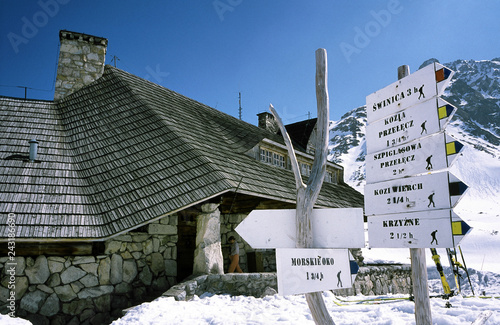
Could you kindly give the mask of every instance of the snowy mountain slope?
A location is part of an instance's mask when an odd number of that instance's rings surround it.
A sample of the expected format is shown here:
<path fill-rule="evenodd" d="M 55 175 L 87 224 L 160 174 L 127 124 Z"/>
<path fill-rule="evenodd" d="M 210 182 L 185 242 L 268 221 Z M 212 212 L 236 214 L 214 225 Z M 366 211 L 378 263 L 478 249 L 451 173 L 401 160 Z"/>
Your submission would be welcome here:
<path fill-rule="evenodd" d="M 365 157 L 366 153 L 365 134 L 366 124 L 367 120 L 366 115 L 366 107 L 362 106 L 355 109 L 342 116 L 341 120 L 330 124 L 330 132 L 329 153 L 328 160 L 341 164 L 344 168 L 344 178 L 347 183 L 362 192 L 365 181 Z"/>
<path fill-rule="evenodd" d="M 447 132 L 469 146 L 489 154 L 493 158 L 500 159 L 500 59 L 495 59 L 491 61 L 472 61 L 458 60 L 444 65 L 452 69 L 456 72 L 449 86 L 442 97 L 458 108 L 456 113 L 447 129 Z M 366 150 L 364 139 L 366 122 L 366 107 L 362 106 L 354 109 L 343 116 L 340 121 L 330 123 L 330 142 L 329 147 L 330 151 L 329 160 L 345 165 L 345 181 L 354 186 L 363 186 L 364 178 L 364 157 Z M 438 60 L 431 59 L 424 62 L 421 67 Z"/>
<path fill-rule="evenodd" d="M 454 211 L 474 229 L 460 244 L 469 263 L 478 270 L 487 270 L 500 273 L 500 199 L 500 58 L 489 61 L 458 60 L 444 65 L 456 71 L 452 81 L 442 97 L 458 108 L 457 112 L 446 129 L 446 133 L 454 137 L 466 146 L 450 170 L 470 187 Z M 365 182 L 365 163 L 366 145 L 365 141 L 366 107 L 358 107 L 344 115 L 340 121 L 332 122 L 330 130 L 329 159 L 344 166 L 344 180 L 363 194 Z M 369 260 L 387 260 L 389 255 L 395 261 L 409 263 L 408 250 L 366 250 L 362 253 Z M 436 60 L 431 58 L 421 66 L 424 66 Z M 428 253 L 427 256 L 429 265 L 433 263 Z"/>

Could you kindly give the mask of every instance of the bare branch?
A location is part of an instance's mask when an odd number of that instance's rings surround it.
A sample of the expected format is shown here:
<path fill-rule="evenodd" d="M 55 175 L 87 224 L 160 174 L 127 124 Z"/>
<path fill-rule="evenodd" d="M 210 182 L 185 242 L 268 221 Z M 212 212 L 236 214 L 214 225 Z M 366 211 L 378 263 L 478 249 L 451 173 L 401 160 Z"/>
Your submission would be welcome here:
<path fill-rule="evenodd" d="M 307 185 L 307 189 L 310 194 L 309 198 L 314 204 L 320 192 L 326 172 L 326 166 L 328 151 L 329 99 L 327 85 L 327 57 L 325 49 L 318 49 L 316 52 L 316 86 L 317 108 L 318 119 L 317 122 L 317 129 L 315 143 L 315 157 L 310 176 Z"/>
<path fill-rule="evenodd" d="M 269 108 L 276 120 L 280 129 L 288 151 L 291 164 L 292 170 L 294 174 L 296 183 L 296 188 L 305 187 L 305 185 L 302 180 L 299 166 L 291 140 L 282 121 L 272 104 L 270 104 Z"/>

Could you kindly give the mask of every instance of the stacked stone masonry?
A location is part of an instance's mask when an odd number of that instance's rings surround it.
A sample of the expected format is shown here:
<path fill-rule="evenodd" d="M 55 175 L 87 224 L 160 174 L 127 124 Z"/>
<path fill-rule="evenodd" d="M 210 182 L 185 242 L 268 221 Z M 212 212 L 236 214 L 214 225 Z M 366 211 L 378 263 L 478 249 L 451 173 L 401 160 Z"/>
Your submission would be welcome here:
<path fill-rule="evenodd" d="M 184 301 L 189 300 L 195 295 L 200 296 L 207 293 L 212 294 L 223 294 L 253 296 L 258 298 L 268 295 L 273 295 L 277 293 L 277 282 L 276 273 L 249 273 L 235 274 L 213 275 L 207 275 L 199 276 L 176 285 L 171 288 L 162 295 L 164 297 L 171 297 L 179 301 Z M 409 265 L 388 265 L 384 266 L 366 266 L 360 268 L 352 289 L 342 289 L 333 291 L 338 295 L 347 296 L 360 294 L 367 295 L 404 294 L 411 294 L 411 270 Z"/>
<path fill-rule="evenodd" d="M 9 272 L 8 257 L 0 258 L 1 283 L 0 288 L 0 311 L 3 315 L 11 312 L 8 299 L 10 295 L 9 282 L 15 280 L 15 316 L 30 320 L 34 324 L 107 324 L 113 319 L 121 316 L 122 310 L 144 300 L 149 296 L 155 297 L 177 283 L 177 215 L 171 215 L 147 226 L 147 232 L 131 232 L 106 241 L 103 255 L 92 256 L 56 256 L 16 257 L 13 277 Z"/>
<path fill-rule="evenodd" d="M 107 40 L 105 39 L 78 33 L 61 31 L 60 38 L 61 42 L 54 98 L 55 100 L 59 100 L 65 97 L 96 80 L 103 74 L 107 44 Z"/>

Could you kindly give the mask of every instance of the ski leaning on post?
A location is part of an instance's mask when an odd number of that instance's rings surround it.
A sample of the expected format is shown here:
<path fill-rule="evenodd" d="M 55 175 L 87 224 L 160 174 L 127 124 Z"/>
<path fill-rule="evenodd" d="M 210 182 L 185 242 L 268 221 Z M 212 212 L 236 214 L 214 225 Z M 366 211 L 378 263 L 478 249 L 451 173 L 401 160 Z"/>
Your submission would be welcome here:
<path fill-rule="evenodd" d="M 434 248 L 430 248 L 432 254 L 432 258 L 434 261 L 436 265 L 436 267 L 439 273 L 443 287 L 444 292 L 445 293 L 441 296 L 448 301 L 449 297 L 453 296 L 454 292 L 451 290 L 447 280 L 445 276 L 443 268 L 440 261 L 440 257 L 437 252 L 438 251 Z M 447 308 L 451 307 L 451 302 L 447 301 L 445 305 Z"/>
<path fill-rule="evenodd" d="M 445 276 L 443 268 L 441 263 L 440 258 L 435 248 L 430 248 L 432 254 L 432 258 L 435 263 L 440 276 L 443 287 L 444 293 L 442 296 L 444 299 L 448 299 L 455 294 L 461 293 L 461 287 L 460 282 L 461 276 L 458 269 L 462 269 L 466 273 L 471 290 L 473 295 L 475 295 L 471 280 L 467 269 L 461 248 L 458 245 L 461 255 L 463 265 L 459 262 L 457 258 L 456 249 L 452 249 L 448 248 L 446 249 L 451 269 L 452 269 L 456 287 L 456 293 L 451 289 L 447 280 Z M 447 302 L 445 307 L 451 307 L 451 303 Z"/>

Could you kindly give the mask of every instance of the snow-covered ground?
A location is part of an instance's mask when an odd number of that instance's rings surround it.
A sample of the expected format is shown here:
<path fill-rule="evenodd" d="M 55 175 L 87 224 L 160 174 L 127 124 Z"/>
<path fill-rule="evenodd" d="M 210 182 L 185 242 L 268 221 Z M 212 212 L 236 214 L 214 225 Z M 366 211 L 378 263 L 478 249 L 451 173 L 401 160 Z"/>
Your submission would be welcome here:
<path fill-rule="evenodd" d="M 144 304 L 130 311 L 122 318 L 112 323 L 113 325 L 148 324 L 260 324 L 314 324 L 304 296 L 281 296 L 277 295 L 260 298 L 241 296 L 232 297 L 223 295 L 201 297 L 189 302 L 177 302 L 172 298 L 162 298 L 148 304 Z M 380 298 L 357 296 L 339 300 L 331 292 L 325 292 L 323 296 L 329 312 L 336 324 L 363 324 L 378 325 L 395 324 L 399 325 L 408 324 L 415 324 L 414 303 L 408 300 L 403 296 L 391 296 L 394 300 L 384 300 L 360 302 L 357 300 Z M 455 296 L 450 299 L 453 308 L 444 308 L 445 301 L 438 298 L 431 299 L 431 309 L 434 324 L 445 325 L 471 324 L 475 320 L 483 313 L 493 312 L 486 324 L 500 324 L 500 300 L 492 298 L 464 298 L 460 296 Z"/>

